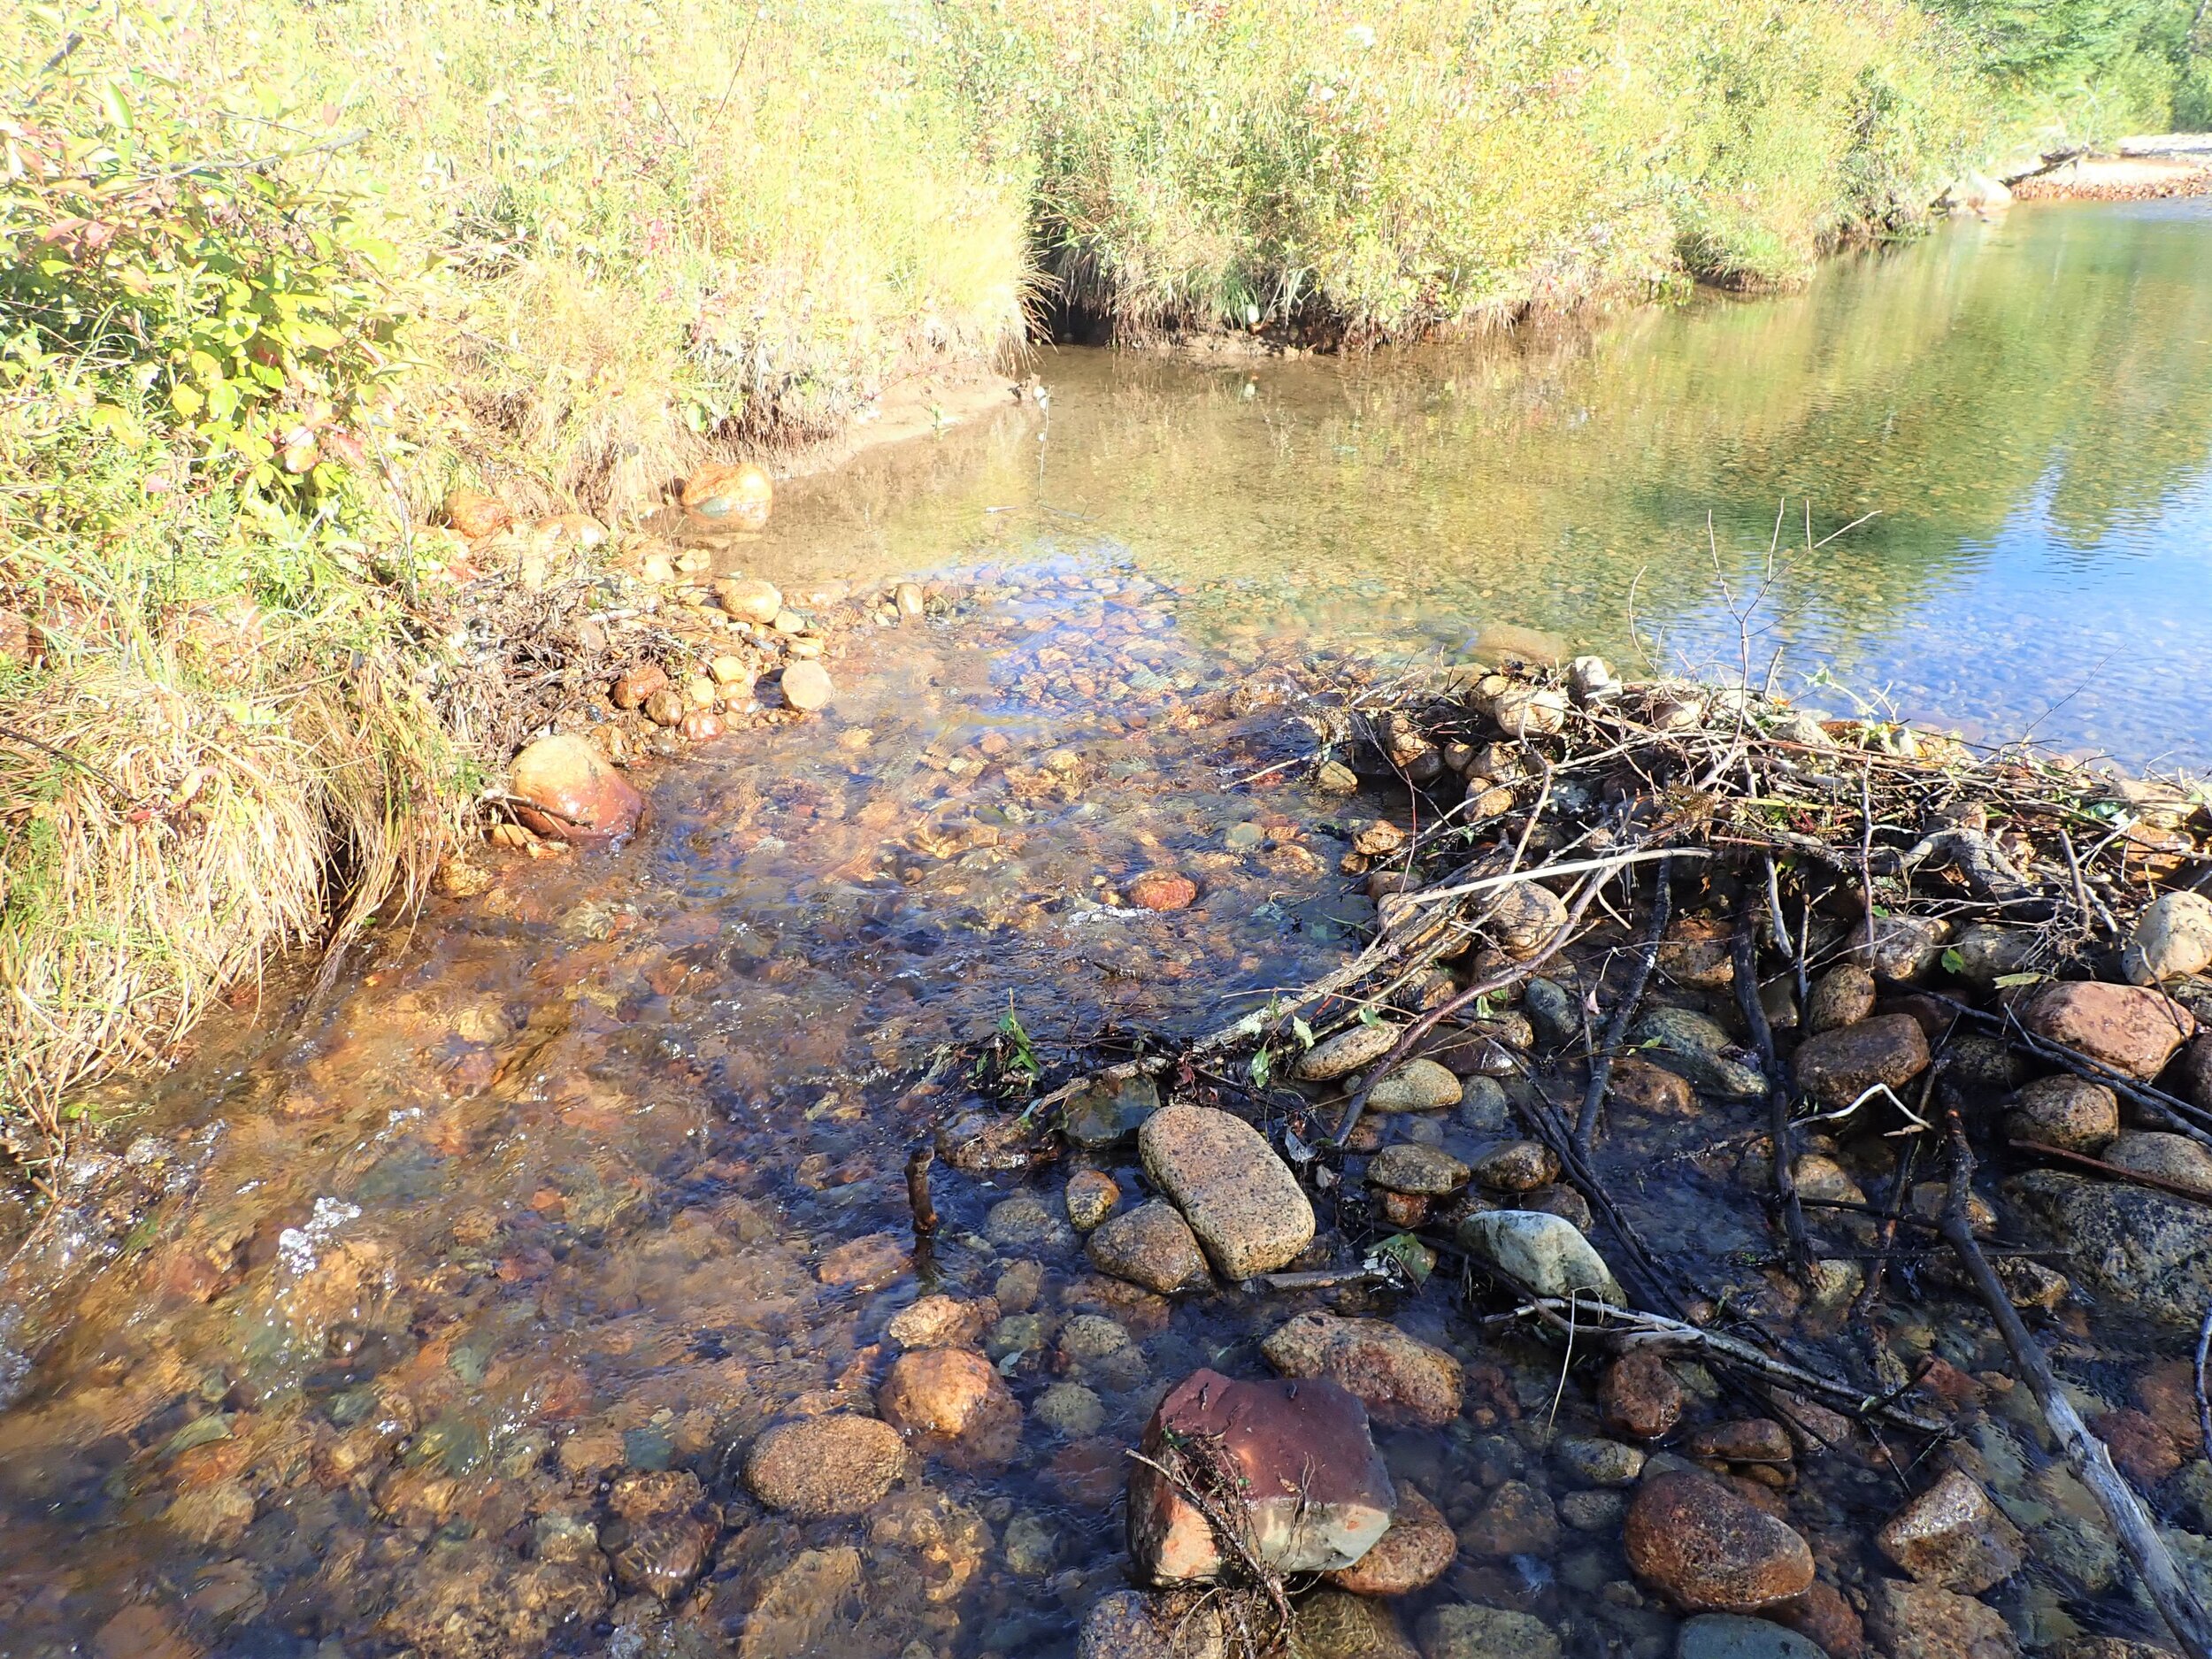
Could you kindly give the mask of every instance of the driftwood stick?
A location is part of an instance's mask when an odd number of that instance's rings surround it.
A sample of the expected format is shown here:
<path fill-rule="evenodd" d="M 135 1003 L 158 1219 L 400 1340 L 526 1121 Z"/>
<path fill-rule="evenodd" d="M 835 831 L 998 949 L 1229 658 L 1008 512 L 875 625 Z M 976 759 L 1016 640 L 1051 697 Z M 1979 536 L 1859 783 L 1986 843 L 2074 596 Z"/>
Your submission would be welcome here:
<path fill-rule="evenodd" d="M 2212 1307 L 2208 1307 L 2201 1325 L 2193 1357 L 2193 1379 L 2202 1448 L 2212 1448 L 2212 1402 L 2208 1402 L 2207 1386 L 2208 1356 L 2212 1356 Z"/>
<path fill-rule="evenodd" d="M 2151 1600 L 2190 1659 L 2212 1659 L 2212 1621 L 2183 1581 L 2175 1562 L 2138 1497 L 2116 1470 L 2106 1445 L 2087 1429 L 1973 1237 L 1968 1209 L 1975 1163 L 1955 1100 L 1945 1101 L 1945 1127 L 1951 1159 L 1948 1194 L 1943 1214 L 1944 1234 L 1999 1328 L 2070 1468 L 2096 1500 L 2143 1582 Z"/>
<path fill-rule="evenodd" d="M 1890 1397 L 1871 1396 L 1852 1385 L 1766 1354 L 1748 1342 L 1682 1321 L 1578 1298 L 1532 1298 L 1524 1305 L 1559 1330 L 1571 1316 L 1579 1332 L 1606 1333 L 1620 1348 L 1648 1345 L 1701 1356 L 1745 1369 L 1792 1391 L 1831 1401 L 1847 1415 L 1878 1418 L 1921 1433 L 1947 1438 L 1954 1432 L 1948 1424 L 1907 1410 Z"/>
<path fill-rule="evenodd" d="M 926 1139 L 910 1151 L 905 1164 L 905 1179 L 918 1253 L 927 1253 L 932 1248 L 940 1224 L 931 1189 L 931 1170 L 934 1158 L 933 1142 Z"/>
<path fill-rule="evenodd" d="M 1733 979 L 1739 1009 L 1749 1031 L 1765 1078 L 1770 1117 L 1772 1179 L 1793 1264 L 1801 1282 L 1809 1275 L 1811 1259 L 1804 1217 L 1793 1176 L 1793 1137 L 1790 1117 L 1791 1093 L 1761 998 L 1757 971 L 1756 930 L 1760 901 L 1747 895 L 1739 911 L 1732 937 Z"/>
<path fill-rule="evenodd" d="M 1671 902 L 1672 858 L 1663 854 L 1656 867 L 1652 913 L 1631 977 L 1609 1019 L 1597 1048 L 1593 1055 L 1588 1083 L 1573 1130 L 1575 1147 L 1586 1157 L 1594 1143 L 1598 1117 L 1603 1102 L 1615 1056 L 1625 1040 L 1647 986 L 1668 923 Z"/>

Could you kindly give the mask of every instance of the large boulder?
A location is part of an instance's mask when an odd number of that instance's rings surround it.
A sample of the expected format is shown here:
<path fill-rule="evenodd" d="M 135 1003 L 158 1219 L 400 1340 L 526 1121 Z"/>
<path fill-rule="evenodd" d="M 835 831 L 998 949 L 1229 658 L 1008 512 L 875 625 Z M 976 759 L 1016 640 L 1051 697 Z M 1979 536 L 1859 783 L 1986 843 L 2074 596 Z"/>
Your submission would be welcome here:
<path fill-rule="evenodd" d="M 1927 1068 L 1932 1059 L 1925 1033 L 1913 1016 L 1900 1013 L 1878 1017 L 1811 1035 L 1798 1048 L 1793 1062 L 1798 1082 L 1815 1101 L 1832 1110 L 1847 1108 L 1868 1091 L 1880 1086 L 1899 1094 Z"/>
<path fill-rule="evenodd" d="M 2092 981 L 2075 981 L 2048 985 L 2029 1000 L 2022 1014 L 2023 1025 L 2034 1034 L 2077 1050 L 2140 1082 L 2154 1079 L 2178 1048 L 2196 1033 L 2196 1021 L 2188 1009 L 2154 988 Z"/>
<path fill-rule="evenodd" d="M 2136 1186 L 2048 1171 L 2030 1171 L 2008 1182 L 2006 1191 L 2026 1217 L 2041 1226 L 2058 1247 L 2069 1252 L 2068 1271 L 2094 1290 L 2146 1317 L 2194 1328 L 2212 1296 L 2212 1208 Z"/>
<path fill-rule="evenodd" d="M 1691 1611 L 1744 1612 L 1802 1596 L 1815 1579 L 1810 1547 L 1793 1529 L 1755 1506 L 1730 1485 L 1698 1472 L 1677 1470 L 1646 1479 L 1630 1505 L 1624 1532 L 1626 1557 L 1637 1576 Z"/>
<path fill-rule="evenodd" d="M 1237 1511 L 1248 1546 L 1261 1562 L 1279 1573 L 1332 1571 L 1354 1565 L 1385 1535 L 1396 1506 L 1395 1489 L 1371 1436 L 1366 1410 L 1356 1396 L 1327 1380 L 1238 1381 L 1202 1368 L 1168 1393 L 1147 1425 L 1127 1489 L 1128 1545 L 1141 1576 L 1157 1585 L 1212 1582 L 1223 1568 L 1222 1545 L 1207 1517 L 1183 1492 L 1187 1484 Z"/>
<path fill-rule="evenodd" d="M 1283 1267 L 1313 1240 L 1316 1217 L 1296 1179 L 1256 1129 L 1228 1112 L 1175 1102 L 1148 1118 L 1139 1133 L 1139 1151 L 1148 1176 L 1182 1212 L 1219 1271 L 1232 1280 Z"/>
<path fill-rule="evenodd" d="M 1326 1378 L 1360 1398 L 1376 1422 L 1394 1426 L 1443 1427 L 1459 1416 L 1462 1400 L 1463 1368 L 1454 1356 L 1409 1336 L 1387 1321 L 1377 1318 L 1349 1318 L 1314 1311 L 1294 1317 L 1266 1340 L 1262 1351 L 1279 1372 L 1288 1379 Z"/>
<path fill-rule="evenodd" d="M 702 517 L 722 521 L 734 527 L 757 530 L 764 526 L 771 514 L 773 495 L 772 482 L 764 470 L 752 463 L 709 464 L 688 476 L 682 488 L 680 499 L 683 508 Z"/>
<path fill-rule="evenodd" d="M 629 833 L 636 826 L 643 810 L 643 798 L 633 785 L 580 735 L 563 733 L 538 740 L 524 749 L 511 766 L 509 793 L 516 800 L 516 814 L 532 832 L 549 839 L 586 845 Z"/>

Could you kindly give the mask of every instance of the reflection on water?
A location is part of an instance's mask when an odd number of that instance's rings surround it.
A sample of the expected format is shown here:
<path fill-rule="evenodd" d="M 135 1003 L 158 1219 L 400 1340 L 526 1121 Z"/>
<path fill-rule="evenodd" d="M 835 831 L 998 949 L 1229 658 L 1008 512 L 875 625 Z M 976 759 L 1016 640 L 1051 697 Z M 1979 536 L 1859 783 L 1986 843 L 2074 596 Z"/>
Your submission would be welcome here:
<path fill-rule="evenodd" d="M 1394 649 L 1461 647 L 1486 621 L 1536 626 L 1636 662 L 1630 617 L 1655 662 L 1737 665 L 1744 650 L 1717 582 L 1713 549 L 1739 601 L 1758 589 L 1780 509 L 1783 557 L 1754 628 L 1755 672 L 1781 649 L 1786 687 L 1826 664 L 1854 690 L 1889 693 L 1905 712 L 1996 741 L 2022 733 L 2143 764 L 2212 760 L 2195 673 L 2212 634 L 2212 200 L 2021 210 L 1996 224 L 1962 223 L 1924 242 L 1838 261 L 1801 295 L 1636 313 L 1603 329 L 1448 353 L 1423 350 L 1350 360 L 1204 367 L 1062 350 L 1038 365 L 1054 391 L 1047 442 L 1027 411 L 800 487 L 769 538 L 779 558 L 926 568 L 1025 549 L 1125 550 L 1161 577 L 1218 584 L 1187 615 L 1226 633 L 1281 627 Z M 1814 555 L 1803 554 L 1809 504 L 1814 541 L 1874 515 Z M 1819 690 L 1813 702 L 1847 708 L 1842 691 Z"/>

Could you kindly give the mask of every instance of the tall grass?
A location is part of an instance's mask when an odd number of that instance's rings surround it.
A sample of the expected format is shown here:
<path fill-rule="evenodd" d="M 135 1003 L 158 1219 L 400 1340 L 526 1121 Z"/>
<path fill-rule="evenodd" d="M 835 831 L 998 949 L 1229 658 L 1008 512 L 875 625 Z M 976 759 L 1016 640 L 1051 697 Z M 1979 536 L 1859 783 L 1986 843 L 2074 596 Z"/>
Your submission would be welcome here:
<path fill-rule="evenodd" d="M 1498 0 L 1225 0 L 1202 6 L 1080 0 L 998 0 L 947 12 L 978 96 L 1017 116 L 1039 158 L 1034 220 L 1040 256 L 1069 302 L 1134 330 L 1322 317 L 1368 334 L 1402 334 L 1660 285 L 1686 274 L 1749 284 L 1790 281 L 1839 235 L 1913 222 L 1974 146 L 1980 131 L 1959 40 L 1910 5 L 1878 0 L 1603 0 L 1534 6 Z"/>

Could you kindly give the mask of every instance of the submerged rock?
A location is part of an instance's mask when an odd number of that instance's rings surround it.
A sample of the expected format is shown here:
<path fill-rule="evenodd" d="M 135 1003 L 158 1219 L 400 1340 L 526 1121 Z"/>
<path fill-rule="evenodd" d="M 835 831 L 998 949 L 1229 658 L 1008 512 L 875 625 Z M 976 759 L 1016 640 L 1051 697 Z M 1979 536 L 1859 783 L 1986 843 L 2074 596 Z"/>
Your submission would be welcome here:
<path fill-rule="evenodd" d="M 2194 1328 L 2212 1296 L 2212 1208 L 2136 1186 L 2048 1171 L 2030 1171 L 2013 1179 L 2005 1188 L 2027 1215 L 2044 1225 L 2059 1246 L 2070 1252 L 2069 1269 L 2090 1287 L 2151 1317 Z"/>
<path fill-rule="evenodd" d="M 1206 1262 L 1189 1225 L 1174 1206 L 1156 1199 L 1103 1223 L 1091 1235 L 1087 1250 L 1092 1263 L 1103 1272 L 1164 1295 L 1207 1275 Z"/>
<path fill-rule="evenodd" d="M 1395 1616 L 1387 1606 L 1366 1597 L 1381 1592 L 1351 1594 L 1340 1589 L 1321 1589 L 1297 1603 L 1292 1651 L 1297 1659 L 1421 1659 L 1421 1655 L 1400 1629 Z"/>
<path fill-rule="evenodd" d="M 1608 1428 L 1639 1439 L 1654 1440 L 1670 1433 L 1681 1417 L 1686 1402 L 1682 1385 L 1658 1354 L 1647 1348 L 1635 1348 L 1611 1362 L 1600 1383 L 1599 1403 L 1601 1417 Z"/>
<path fill-rule="evenodd" d="M 1102 1597 L 1087 1612 L 1075 1644 L 1075 1659 L 1222 1659 L 1226 1651 L 1218 1611 L 1210 1606 L 1184 1607 L 1168 1598 L 1121 1590 Z"/>
<path fill-rule="evenodd" d="M 752 463 L 711 464 L 697 470 L 684 481 L 680 498 L 682 507 L 703 517 L 720 520 L 736 527 L 757 531 L 766 524 L 773 501 L 773 484 L 764 469 Z"/>
<path fill-rule="evenodd" d="M 1560 1659 L 1562 1649 L 1559 1637 L 1551 1627 L 1532 1615 L 1464 1602 L 1437 1608 L 1420 1624 L 1422 1650 L 1427 1659 Z"/>
<path fill-rule="evenodd" d="M 1932 1585 L 1880 1578 L 1868 1585 L 1867 1626 L 1888 1659 L 2016 1659 L 2020 1650 L 2016 1638 L 2001 1614 L 1980 1601 Z"/>
<path fill-rule="evenodd" d="M 645 803 L 636 788 L 580 736 L 565 733 L 530 743 L 515 759 L 510 772 L 509 791 L 520 803 L 516 814 L 534 833 L 557 841 L 588 843 L 629 833 L 636 826 Z"/>
<path fill-rule="evenodd" d="M 1370 1437 L 1366 1410 L 1355 1396 L 1329 1381 L 1242 1382 L 1200 1369 L 1164 1397 L 1145 1430 L 1141 1449 L 1146 1457 L 1169 1465 L 1195 1460 L 1190 1478 L 1244 1512 L 1250 1548 L 1258 1559 L 1278 1572 L 1328 1571 L 1353 1565 L 1387 1530 L 1397 1500 L 1387 1471 Z M 1134 1464 L 1128 1487 L 1128 1544 L 1141 1576 L 1156 1584 L 1212 1582 L 1224 1563 L 1211 1524 L 1157 1468 Z"/>
<path fill-rule="evenodd" d="M 1295 1178 L 1256 1130 L 1236 1117 L 1213 1109 L 1173 1103 L 1148 1118 L 1139 1135 L 1141 1156 L 1148 1175 L 1182 1212 L 1219 1271 L 1233 1280 L 1284 1266 L 1311 1241 L 1316 1225 L 1311 1206 Z"/>
<path fill-rule="evenodd" d="M 1708 1613 L 1686 1621 L 1678 1633 L 1674 1659 L 1826 1659 L 1823 1648 L 1805 1636 L 1770 1621 L 1732 1614 Z"/>
<path fill-rule="evenodd" d="M 803 712 L 815 712 L 826 706 L 834 695 L 834 687 L 829 673 L 818 661 L 803 660 L 789 664 L 783 671 L 780 684 L 784 701 L 792 708 Z"/>
<path fill-rule="evenodd" d="M 1630 1506 L 1624 1533 L 1626 1555 L 1636 1575 L 1692 1611 L 1743 1611 L 1790 1600 L 1805 1593 L 1815 1578 L 1812 1554 L 1804 1539 L 1787 1525 L 1755 1506 L 1732 1486 L 1700 1473 L 1676 1471 L 1658 1475 L 1642 1483 Z"/>
<path fill-rule="evenodd" d="M 1409 1485 L 1397 1486 L 1397 1510 L 1383 1537 L 1355 1564 L 1329 1574 L 1331 1583 L 1361 1595 L 1385 1596 L 1406 1594 L 1432 1584 L 1450 1568 L 1458 1553 L 1459 1540 L 1446 1518 L 1421 1493 Z"/>
<path fill-rule="evenodd" d="M 1091 1149 L 1108 1149 L 1131 1140 L 1161 1104 L 1157 1087 L 1151 1078 L 1140 1075 L 1124 1079 L 1099 1079 L 1090 1081 L 1064 1103 L 1062 1112 L 1064 1131 L 1073 1144 Z"/>
<path fill-rule="evenodd" d="M 1876 1542 L 1885 1555 L 1917 1580 L 1977 1594 L 2011 1576 L 2025 1561 L 2024 1542 L 2014 1525 L 1996 1509 L 1980 1486 L 1962 1471 L 1953 1470 L 1894 1514 L 1877 1533 Z"/>
<path fill-rule="evenodd" d="M 1376 1422 L 1393 1426 L 1442 1427 L 1459 1417 L 1463 1371 L 1454 1356 L 1406 1334 L 1385 1319 L 1344 1317 L 1317 1312 L 1300 1315 L 1282 1325 L 1263 1343 L 1263 1353 L 1280 1374 L 1290 1379 L 1325 1378 L 1358 1396 Z"/>
<path fill-rule="evenodd" d="M 987 1418 L 1005 1417 L 1009 1406 L 1018 1411 L 995 1367 L 979 1353 L 966 1349 L 939 1348 L 904 1353 L 894 1364 L 879 1394 L 879 1406 L 889 1425 L 910 1433 L 962 1436 L 983 1425 Z"/>
<path fill-rule="evenodd" d="M 1684 1009 L 1654 1008 L 1639 1018 L 1630 1033 L 1632 1042 L 1647 1050 L 1648 1057 L 1678 1071 L 1697 1088 L 1730 1099 L 1755 1100 L 1764 1097 L 1767 1081 L 1759 1068 L 1739 1057 L 1724 1028 L 1709 1017 Z"/>
<path fill-rule="evenodd" d="M 907 1470 L 909 1451 L 896 1429 L 882 1420 L 841 1412 L 778 1425 L 762 1434 L 748 1454 L 745 1471 L 748 1487 L 766 1506 L 809 1519 L 858 1514 L 883 1497 Z"/>

